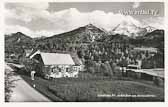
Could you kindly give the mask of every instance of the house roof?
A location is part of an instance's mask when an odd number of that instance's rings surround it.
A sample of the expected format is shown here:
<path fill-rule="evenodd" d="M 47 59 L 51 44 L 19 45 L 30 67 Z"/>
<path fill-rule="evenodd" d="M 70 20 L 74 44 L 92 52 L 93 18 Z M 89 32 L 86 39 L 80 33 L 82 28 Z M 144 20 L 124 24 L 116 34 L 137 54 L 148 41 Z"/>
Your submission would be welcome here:
<path fill-rule="evenodd" d="M 38 50 L 34 51 L 31 52 L 33 53 L 30 53 L 28 57 L 30 57 L 30 59 L 32 58 L 37 54 L 39 54 L 42 53 Z"/>
<path fill-rule="evenodd" d="M 44 65 L 75 65 L 75 64 L 70 54 L 66 54 L 54 53 L 45 53 L 41 52 L 40 54 L 43 61 Z"/>
<path fill-rule="evenodd" d="M 71 52 L 70 56 L 71 55 L 73 60 L 76 66 L 77 65 L 82 65 L 83 64 L 81 60 L 79 58 L 77 54 L 72 54 Z"/>

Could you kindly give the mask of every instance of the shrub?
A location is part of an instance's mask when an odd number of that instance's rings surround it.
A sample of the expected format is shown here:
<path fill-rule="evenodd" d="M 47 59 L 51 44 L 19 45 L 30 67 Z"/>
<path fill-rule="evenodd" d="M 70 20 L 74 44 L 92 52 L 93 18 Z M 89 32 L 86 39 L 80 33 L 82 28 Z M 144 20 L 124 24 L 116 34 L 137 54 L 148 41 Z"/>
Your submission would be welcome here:
<path fill-rule="evenodd" d="M 109 63 L 107 61 L 106 63 L 102 63 L 100 67 L 100 72 L 102 72 L 105 76 L 109 76 L 112 77 L 113 75 L 112 69 Z"/>
<path fill-rule="evenodd" d="M 14 74 L 11 72 L 5 69 L 5 102 L 9 102 L 10 96 L 11 98 L 12 89 L 14 86 L 13 82 L 15 81 L 11 79 Z"/>
<path fill-rule="evenodd" d="M 88 72 L 89 72 L 93 74 L 96 72 L 94 67 L 90 67 L 88 68 Z"/>

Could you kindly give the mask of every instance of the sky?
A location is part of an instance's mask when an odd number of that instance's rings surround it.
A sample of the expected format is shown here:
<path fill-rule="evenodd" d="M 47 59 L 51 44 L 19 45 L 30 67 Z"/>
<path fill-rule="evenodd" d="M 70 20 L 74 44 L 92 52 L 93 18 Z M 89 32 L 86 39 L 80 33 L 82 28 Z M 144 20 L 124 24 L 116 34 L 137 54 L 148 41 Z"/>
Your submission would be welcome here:
<path fill-rule="evenodd" d="M 108 31 L 112 30 L 116 26 L 124 21 L 128 23 L 132 23 L 138 26 L 139 27 L 151 26 L 159 29 L 164 28 L 163 24 L 164 18 L 164 3 L 158 2 L 82 2 L 68 2 L 64 3 L 48 2 L 25 3 L 23 3 L 25 2 L 21 3 L 6 3 L 5 6 L 5 33 L 8 34 L 19 32 L 25 33 L 27 35 L 32 37 L 49 36 L 69 31 L 79 27 L 84 26 L 90 23 L 94 24 L 95 26 L 103 28 Z"/>

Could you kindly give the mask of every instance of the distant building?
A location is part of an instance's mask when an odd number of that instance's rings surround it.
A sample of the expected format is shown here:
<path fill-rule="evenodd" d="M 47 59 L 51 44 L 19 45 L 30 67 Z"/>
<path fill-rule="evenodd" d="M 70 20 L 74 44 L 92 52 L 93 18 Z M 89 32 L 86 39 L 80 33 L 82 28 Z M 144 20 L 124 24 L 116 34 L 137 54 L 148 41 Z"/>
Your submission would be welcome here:
<path fill-rule="evenodd" d="M 140 51 L 152 53 L 157 53 L 157 48 L 149 47 L 137 47 L 133 49 L 136 51 Z"/>
<path fill-rule="evenodd" d="M 137 53 L 141 53 L 141 59 L 143 59 L 148 58 L 153 56 L 158 52 L 157 48 L 149 47 L 137 47 L 132 50 Z"/>

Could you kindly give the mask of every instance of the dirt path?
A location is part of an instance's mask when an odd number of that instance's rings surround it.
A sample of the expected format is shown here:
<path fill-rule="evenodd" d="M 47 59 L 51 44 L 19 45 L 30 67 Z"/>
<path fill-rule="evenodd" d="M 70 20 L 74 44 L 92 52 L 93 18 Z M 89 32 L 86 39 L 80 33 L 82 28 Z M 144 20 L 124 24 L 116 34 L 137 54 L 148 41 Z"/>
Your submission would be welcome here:
<path fill-rule="evenodd" d="M 12 78 L 12 79 L 17 81 L 14 82 L 14 86 L 16 86 L 11 90 L 13 91 L 12 94 L 11 99 L 10 97 L 10 102 L 48 102 L 52 101 L 50 100 L 36 90 L 32 87 L 26 82 L 18 75 L 14 75 Z M 10 68 L 8 65 L 7 65 L 4 66 L 8 69 Z M 12 72 L 13 72 L 12 69 L 9 70 Z"/>

